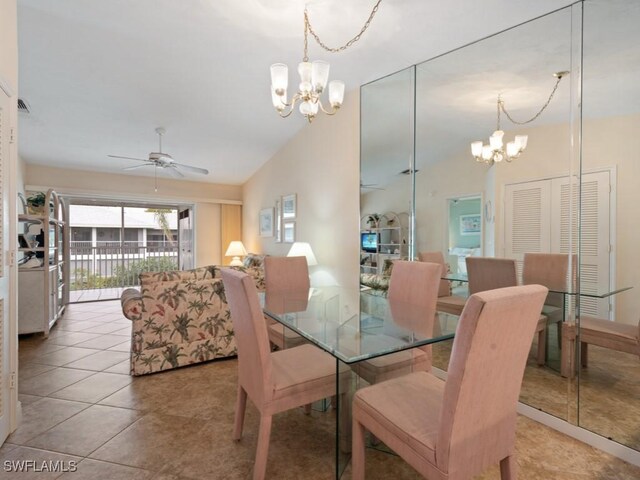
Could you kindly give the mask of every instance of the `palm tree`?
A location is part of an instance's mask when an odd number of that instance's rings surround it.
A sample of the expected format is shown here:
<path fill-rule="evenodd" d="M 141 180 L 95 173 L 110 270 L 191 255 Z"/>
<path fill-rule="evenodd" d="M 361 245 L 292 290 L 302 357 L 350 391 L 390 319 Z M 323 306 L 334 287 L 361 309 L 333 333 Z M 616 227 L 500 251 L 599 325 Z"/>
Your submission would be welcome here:
<path fill-rule="evenodd" d="M 168 215 L 174 213 L 174 210 L 165 208 L 147 208 L 145 211 L 149 213 L 153 213 L 155 221 L 163 232 L 167 240 L 172 247 L 174 244 L 173 235 L 169 223 Z"/>

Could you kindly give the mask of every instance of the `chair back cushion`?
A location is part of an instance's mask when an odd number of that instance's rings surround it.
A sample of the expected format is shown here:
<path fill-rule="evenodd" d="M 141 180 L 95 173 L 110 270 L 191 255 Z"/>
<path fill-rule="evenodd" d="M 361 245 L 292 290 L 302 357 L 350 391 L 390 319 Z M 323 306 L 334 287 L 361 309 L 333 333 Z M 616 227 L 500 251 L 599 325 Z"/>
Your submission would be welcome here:
<path fill-rule="evenodd" d="M 492 290 L 472 295 L 467 302 L 460 318 L 454 342 L 442 404 L 440 427 L 436 447 L 437 466 L 456 478 L 470 478 L 514 452 L 515 438 L 516 408 L 527 358 L 548 288 L 538 285 L 530 285 Z"/>
<path fill-rule="evenodd" d="M 516 260 L 510 259 L 483 257 L 467 257 L 466 262 L 469 285 L 469 293 L 472 294 L 489 290 L 515 286 L 517 285 Z"/>
<path fill-rule="evenodd" d="M 270 399 L 274 392 L 269 387 L 272 383 L 270 348 L 267 329 L 253 279 L 247 274 L 233 269 L 223 268 L 221 273 L 232 320 L 238 351 L 238 371 L 239 383 L 245 390 L 250 398 L 259 406 Z"/>
<path fill-rule="evenodd" d="M 427 252 L 419 252 L 418 257 L 421 262 L 426 262 L 439 264 L 442 268 L 441 277 L 446 275 L 448 273 L 443 254 L 439 251 L 431 251 Z M 438 292 L 438 297 L 451 296 L 451 283 L 446 280 L 440 280 Z"/>
<path fill-rule="evenodd" d="M 562 291 L 566 290 L 568 280 L 567 275 L 569 264 L 569 255 L 565 254 L 533 253 L 525 253 L 523 265 L 523 285 L 538 284 L 543 285 L 552 290 Z M 558 307 L 563 307 L 563 293 L 552 292 L 548 294 L 546 304 Z"/>
<path fill-rule="evenodd" d="M 265 292 L 276 294 L 298 292 L 308 293 L 310 286 L 308 267 L 306 258 L 302 256 L 296 257 L 281 257 L 269 256 L 264 258 Z"/>
<path fill-rule="evenodd" d="M 442 269 L 440 265 L 434 263 L 401 261 L 394 261 L 394 266 L 391 276 L 389 285 L 388 296 L 389 302 L 400 302 L 418 306 L 422 306 L 427 310 L 435 312 L 435 307 L 437 300 L 437 294 L 439 286 L 439 281 Z"/>

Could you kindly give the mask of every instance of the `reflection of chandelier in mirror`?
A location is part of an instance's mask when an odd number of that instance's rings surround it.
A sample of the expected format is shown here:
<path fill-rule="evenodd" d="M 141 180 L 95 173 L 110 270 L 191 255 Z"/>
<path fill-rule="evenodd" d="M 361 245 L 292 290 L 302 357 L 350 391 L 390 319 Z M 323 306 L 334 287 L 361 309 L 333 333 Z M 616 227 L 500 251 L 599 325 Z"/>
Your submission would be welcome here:
<path fill-rule="evenodd" d="M 483 145 L 483 141 L 475 141 L 471 143 L 471 152 L 477 162 L 482 162 L 491 165 L 504 161 L 510 162 L 514 159 L 518 158 L 527 147 L 528 135 L 516 135 L 513 141 L 507 143 L 506 148 L 503 140 L 504 132 L 500 126 L 500 115 L 502 111 L 511 122 L 518 125 L 522 125 L 530 123 L 537 119 L 547 107 L 551 101 L 555 93 L 562 78 L 570 72 L 562 71 L 553 74 L 557 79 L 554 87 L 547 101 L 537 113 L 530 119 L 522 122 L 514 120 L 507 111 L 500 95 L 498 96 L 497 105 L 497 128 L 490 137 L 488 145 Z"/>
<path fill-rule="evenodd" d="M 330 110 L 325 109 L 320 98 L 327 85 L 330 65 L 326 62 L 320 61 L 309 62 L 308 55 L 308 34 L 310 33 L 321 47 L 327 51 L 335 53 L 345 50 L 361 38 L 362 34 L 366 31 L 377 11 L 382 0 L 378 0 L 372 10 L 366 22 L 358 34 L 341 47 L 335 48 L 329 47 L 322 42 L 317 34 L 313 29 L 309 21 L 307 9 L 304 10 L 304 51 L 303 60 L 298 66 L 298 72 L 300 76 L 300 81 L 297 93 L 288 102 L 287 98 L 288 76 L 288 68 L 286 64 L 280 63 L 273 64 L 270 68 L 271 76 L 271 91 L 273 105 L 280 116 L 284 118 L 288 117 L 294 109 L 297 102 L 300 101 L 299 110 L 311 123 L 320 108 L 325 114 L 334 115 L 343 103 L 345 85 L 343 81 L 335 80 L 329 83 L 329 98 Z"/>

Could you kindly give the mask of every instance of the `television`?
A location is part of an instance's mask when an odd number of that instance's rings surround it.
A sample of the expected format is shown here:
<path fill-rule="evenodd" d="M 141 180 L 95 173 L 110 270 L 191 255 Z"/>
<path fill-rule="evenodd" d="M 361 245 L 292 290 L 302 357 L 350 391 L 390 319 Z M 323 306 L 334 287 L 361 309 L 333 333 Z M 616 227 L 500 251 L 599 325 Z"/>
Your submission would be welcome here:
<path fill-rule="evenodd" d="M 378 245 L 379 239 L 379 234 L 371 232 L 361 232 L 361 250 L 365 252 L 376 253 Z"/>

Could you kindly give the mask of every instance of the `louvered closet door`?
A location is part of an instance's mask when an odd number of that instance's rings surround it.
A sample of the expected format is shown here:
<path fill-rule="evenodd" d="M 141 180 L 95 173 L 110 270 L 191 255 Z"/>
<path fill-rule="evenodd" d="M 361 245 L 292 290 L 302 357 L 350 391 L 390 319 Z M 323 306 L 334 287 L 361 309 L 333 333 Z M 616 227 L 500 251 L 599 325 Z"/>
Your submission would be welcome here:
<path fill-rule="evenodd" d="M 582 174 L 582 185 L 580 267 L 581 292 L 588 293 L 606 292 L 610 287 L 610 175 L 609 171 Z M 554 209 L 552 223 L 552 249 L 562 253 L 577 252 L 577 217 L 576 213 L 578 196 L 576 185 L 571 189 L 568 176 L 552 180 L 552 205 L 559 205 L 559 209 Z M 610 299 L 600 299 L 581 297 L 580 309 L 582 314 L 602 318 L 610 318 Z"/>
<path fill-rule="evenodd" d="M 9 269 L 6 265 L 5 253 L 9 246 L 8 190 L 7 179 L 7 172 L 9 164 L 9 141 L 10 137 L 9 116 L 9 98 L 0 87 L 0 195 L 2 199 L 0 206 L 0 341 L 0 446 L 9 434 L 10 425 L 9 418 L 9 341 L 8 328 L 9 316 L 8 312 L 9 302 Z"/>
<path fill-rule="evenodd" d="M 505 185 L 505 257 L 515 259 L 517 263 L 519 279 L 521 275 L 524 253 L 542 253 L 550 251 L 550 238 L 551 222 L 550 218 L 551 204 L 551 183 L 547 180 Z"/>

